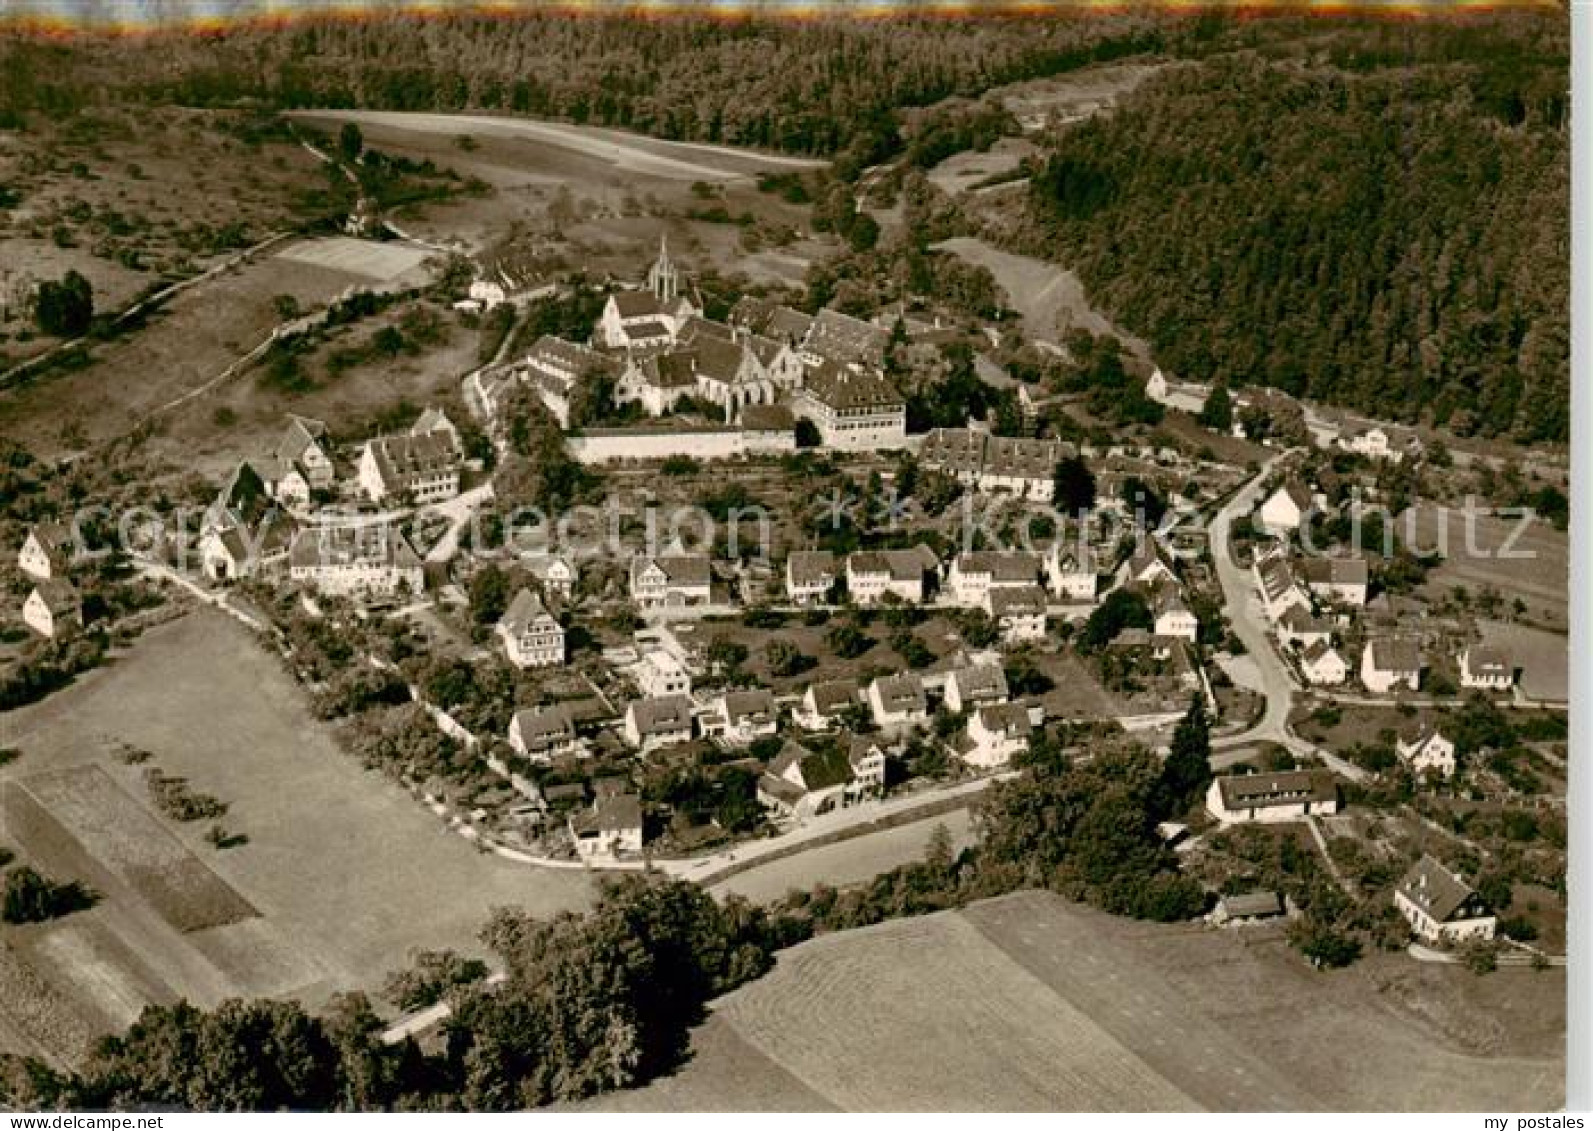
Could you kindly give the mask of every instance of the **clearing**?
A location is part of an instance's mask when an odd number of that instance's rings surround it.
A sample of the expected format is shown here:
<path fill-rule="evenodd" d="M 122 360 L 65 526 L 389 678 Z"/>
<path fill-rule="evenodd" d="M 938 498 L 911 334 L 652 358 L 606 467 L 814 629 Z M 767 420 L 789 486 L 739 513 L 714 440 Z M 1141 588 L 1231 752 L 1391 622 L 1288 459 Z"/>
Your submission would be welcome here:
<path fill-rule="evenodd" d="M 40 704 L 6 715 L 2 743 L 24 752 L 0 772 L 0 841 L 57 879 L 80 878 L 103 896 L 97 907 L 52 923 L 0 933 L 0 1047 L 33 1049 L 67 1061 L 81 1052 L 83 1040 L 128 1023 L 144 1003 L 188 999 L 206 1005 L 237 995 L 294 996 L 314 1006 L 341 989 L 373 990 L 417 948 L 451 947 L 480 954 L 476 934 L 494 907 L 516 905 L 542 916 L 585 906 L 592 894 L 591 878 L 583 872 L 533 869 L 482 853 L 451 832 L 396 785 L 346 756 L 309 712 L 295 683 L 247 631 L 219 613 L 204 611 L 146 633 L 131 651 Z M 150 764 L 227 803 L 224 827 L 248 841 L 219 851 L 204 838 L 210 822 L 173 823 L 155 812 L 138 768 L 117 757 L 123 742 L 151 752 Z"/>
<path fill-rule="evenodd" d="M 1564 983 L 1562 971 L 1505 970 L 1481 979 L 1455 967 L 1422 966 L 1401 955 L 1375 955 L 1346 971 L 1323 974 L 1306 967 L 1273 927 L 1239 931 L 1119 920 L 1045 893 L 1021 893 L 950 912 L 823 937 L 783 953 L 771 974 L 722 998 L 694 1040 L 694 1056 L 678 1074 L 640 1091 L 603 1098 L 594 1107 L 622 1110 L 696 1110 L 789 1105 L 805 1110 L 1413 1110 L 1550 1109 L 1562 1102 Z"/>

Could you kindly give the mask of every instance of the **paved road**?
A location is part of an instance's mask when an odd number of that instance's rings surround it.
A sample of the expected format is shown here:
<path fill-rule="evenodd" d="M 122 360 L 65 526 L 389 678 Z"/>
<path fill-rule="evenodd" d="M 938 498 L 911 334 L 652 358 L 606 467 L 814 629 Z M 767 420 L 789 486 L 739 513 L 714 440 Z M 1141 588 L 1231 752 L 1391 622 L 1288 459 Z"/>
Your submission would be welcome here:
<path fill-rule="evenodd" d="M 1274 456 L 1215 514 L 1209 529 L 1210 547 L 1224 599 L 1224 613 L 1256 667 L 1266 704 L 1261 720 L 1244 732 L 1213 739 L 1212 768 L 1221 770 L 1248 759 L 1248 748 L 1264 742 L 1279 744 L 1300 757 L 1317 759 L 1353 781 L 1367 776 L 1360 768 L 1297 737 L 1287 726 L 1297 688 L 1292 673 L 1274 647 L 1269 626 L 1252 583 L 1251 572 L 1241 567 L 1232 555 L 1231 532 L 1235 518 L 1249 513 L 1258 503 L 1266 478 L 1297 451 L 1293 449 Z"/>

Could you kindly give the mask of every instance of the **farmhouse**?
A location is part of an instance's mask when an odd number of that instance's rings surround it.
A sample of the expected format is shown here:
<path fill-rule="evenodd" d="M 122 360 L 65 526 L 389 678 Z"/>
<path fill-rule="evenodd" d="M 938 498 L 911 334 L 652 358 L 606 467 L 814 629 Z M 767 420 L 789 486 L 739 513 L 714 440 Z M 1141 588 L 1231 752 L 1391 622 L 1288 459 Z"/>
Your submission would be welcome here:
<path fill-rule="evenodd" d="M 421 506 L 448 500 L 458 494 L 460 483 L 459 451 L 457 444 L 445 429 L 432 432 L 390 435 L 370 440 L 362 450 L 358 467 L 358 479 L 361 489 L 372 502 L 379 503 L 397 498 L 408 499 Z"/>
<path fill-rule="evenodd" d="M 946 587 L 953 604 L 963 608 L 982 608 L 987 606 L 987 599 L 993 590 L 1034 586 L 1041 572 L 1041 562 L 1036 554 L 1020 551 L 966 551 L 957 555 L 947 572 Z"/>
<path fill-rule="evenodd" d="M 848 556 L 846 564 L 847 589 L 852 600 L 859 605 L 877 604 L 890 594 L 904 602 L 916 604 L 925 600 L 925 577 L 938 569 L 938 559 L 927 546 L 920 544 L 910 549 L 901 549 L 855 552 Z"/>
<path fill-rule="evenodd" d="M 902 448 L 906 441 L 906 402 L 884 376 L 873 372 L 858 373 L 827 362 L 809 373 L 803 386 L 793 398 L 791 408 L 796 415 L 810 420 L 816 428 L 825 447 L 843 451 L 889 450 Z"/>
<path fill-rule="evenodd" d="M 65 524 L 48 523 L 37 525 L 30 529 L 19 551 L 18 566 L 25 573 L 37 580 L 48 580 L 62 577 L 73 554 L 73 534 Z"/>
<path fill-rule="evenodd" d="M 1300 668 L 1308 683 L 1314 686 L 1338 686 L 1346 680 L 1349 672 L 1348 665 L 1338 651 L 1325 641 L 1319 640 L 1305 647 L 1300 657 Z"/>
<path fill-rule="evenodd" d="M 992 589 L 988 595 L 986 612 L 997 622 L 1003 641 L 1011 646 L 1044 639 L 1046 632 L 1047 605 L 1044 591 L 1037 584 L 1017 587 Z"/>
<path fill-rule="evenodd" d="M 944 695 L 946 707 L 954 713 L 962 713 L 983 706 L 1005 703 L 1011 697 L 1004 672 L 1000 665 L 992 663 L 962 668 L 952 672 L 946 682 Z"/>
<path fill-rule="evenodd" d="M 644 754 L 661 747 L 690 741 L 693 736 L 692 702 L 686 695 L 672 695 L 664 697 L 636 700 L 628 704 L 623 725 L 625 736 L 629 744 Z"/>
<path fill-rule="evenodd" d="M 41 636 L 51 639 L 65 638 L 75 634 L 83 625 L 81 600 L 75 588 L 68 582 L 60 578 L 39 580 L 22 605 L 22 615 L 25 625 Z"/>
<path fill-rule="evenodd" d="M 864 696 L 856 680 L 844 679 L 814 683 L 808 686 L 797 709 L 793 713 L 794 720 L 805 729 L 815 731 L 828 729 L 840 723 L 847 712 L 862 705 Z"/>
<path fill-rule="evenodd" d="M 630 595 L 633 602 L 643 609 L 703 605 L 710 602 L 712 572 L 710 558 L 701 554 L 667 554 L 656 556 L 639 555 L 632 559 L 630 577 Z"/>
<path fill-rule="evenodd" d="M 1410 924 L 1414 933 L 1425 942 L 1444 944 L 1462 943 L 1474 940 L 1492 940 L 1497 922 L 1474 891 L 1433 857 L 1424 855 L 1401 880 L 1394 893 L 1394 905 Z"/>
<path fill-rule="evenodd" d="M 568 828 L 578 854 L 585 859 L 609 859 L 642 852 L 645 843 L 641 798 L 629 793 L 606 793 L 595 797 L 591 811 L 573 814 L 568 818 Z"/>
<path fill-rule="evenodd" d="M 420 594 L 424 588 L 423 563 L 398 528 L 385 522 L 359 526 L 329 526 L 305 528 L 296 533 L 288 556 L 291 580 L 306 584 L 329 596 L 368 596 L 391 595 L 404 591 Z"/>
<path fill-rule="evenodd" d="M 828 602 L 838 576 L 835 557 L 832 552 L 819 550 L 795 550 L 789 554 L 786 564 L 786 588 L 788 599 L 797 604 L 811 604 Z"/>
<path fill-rule="evenodd" d="M 1339 799 L 1336 781 L 1331 774 L 1323 771 L 1290 771 L 1216 778 L 1208 790 L 1206 804 L 1208 812 L 1223 825 L 1254 822 L 1267 824 L 1294 822 L 1313 815 L 1331 815 L 1338 811 Z"/>
<path fill-rule="evenodd" d="M 1387 694 L 1402 687 L 1411 691 L 1419 690 L 1422 667 L 1422 658 L 1419 644 L 1413 640 L 1401 638 L 1380 638 L 1367 641 L 1363 650 L 1360 678 L 1366 689 L 1376 694 Z"/>
<path fill-rule="evenodd" d="M 1414 775 L 1421 776 L 1431 772 L 1447 779 L 1453 776 L 1457 768 L 1456 749 L 1453 742 L 1431 727 L 1423 726 L 1410 737 L 1400 737 L 1396 739 L 1395 752 L 1399 759 Z"/>
<path fill-rule="evenodd" d="M 1506 691 L 1513 685 L 1515 677 L 1514 666 L 1508 654 L 1503 649 L 1481 646 L 1471 646 L 1462 652 L 1460 659 L 1460 671 L 1462 686 L 1466 688 L 1496 691 Z"/>
<path fill-rule="evenodd" d="M 327 427 L 323 421 L 293 415 L 273 454 L 280 463 L 299 469 L 313 491 L 331 488 L 336 476 Z"/>
<path fill-rule="evenodd" d="M 562 705 L 516 711 L 508 731 L 508 743 L 520 755 L 538 763 L 546 763 L 558 757 L 579 754 L 584 752 L 573 719 L 568 709 Z"/>
<path fill-rule="evenodd" d="M 1258 516 L 1259 526 L 1275 535 L 1284 535 L 1298 531 L 1315 504 L 1312 493 L 1297 480 L 1289 480 L 1273 492 L 1261 505 Z"/>
<path fill-rule="evenodd" d="M 980 707 L 969 720 L 963 740 L 956 748 L 959 757 L 973 768 L 988 770 L 1006 767 L 1016 755 L 1026 749 L 1033 729 L 1029 711 L 1025 705 L 1004 703 Z"/>
<path fill-rule="evenodd" d="M 559 665 L 565 663 L 565 633 L 563 628 L 547 609 L 540 598 L 528 588 L 520 588 L 496 628 L 510 662 L 521 669 Z"/>
<path fill-rule="evenodd" d="M 1368 563 L 1362 557 L 1321 557 L 1305 559 L 1301 564 L 1300 572 L 1309 590 L 1321 598 L 1334 602 L 1357 607 L 1365 606 L 1368 597 L 1369 581 Z"/>
<path fill-rule="evenodd" d="M 731 745 L 747 745 L 760 738 L 774 735 L 778 732 L 779 714 L 773 695 L 768 690 L 754 689 L 726 692 L 716 701 L 711 721 L 704 719 L 713 734 Z"/>
<path fill-rule="evenodd" d="M 868 687 L 867 700 L 875 725 L 883 729 L 912 727 L 926 722 L 929 716 L 927 700 L 922 682 L 916 674 L 908 672 L 878 677 Z"/>

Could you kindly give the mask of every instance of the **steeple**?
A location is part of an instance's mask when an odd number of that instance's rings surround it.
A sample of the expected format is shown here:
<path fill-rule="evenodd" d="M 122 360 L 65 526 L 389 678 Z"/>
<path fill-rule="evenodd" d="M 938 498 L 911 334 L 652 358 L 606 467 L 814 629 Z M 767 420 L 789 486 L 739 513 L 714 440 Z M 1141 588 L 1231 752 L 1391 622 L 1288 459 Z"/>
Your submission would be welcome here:
<path fill-rule="evenodd" d="M 670 261 L 667 250 L 667 235 L 661 235 L 659 256 L 649 271 L 647 283 L 649 289 L 660 302 L 666 304 L 673 302 L 679 296 L 679 283 L 678 272 L 674 264 Z"/>

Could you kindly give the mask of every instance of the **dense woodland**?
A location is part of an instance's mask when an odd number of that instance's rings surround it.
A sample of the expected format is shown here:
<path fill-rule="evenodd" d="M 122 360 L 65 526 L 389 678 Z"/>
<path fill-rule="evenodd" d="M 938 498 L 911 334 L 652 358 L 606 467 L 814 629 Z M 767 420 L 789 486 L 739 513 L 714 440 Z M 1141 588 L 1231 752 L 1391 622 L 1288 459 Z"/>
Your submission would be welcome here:
<path fill-rule="evenodd" d="M 1348 52 L 1308 58 L 1227 57 L 1166 71 L 1141 88 L 1116 114 L 1065 130 L 1032 191 L 1051 254 L 1077 268 L 1095 299 L 1152 343 L 1159 362 L 1184 378 L 1272 387 L 1398 419 L 1427 420 L 1466 434 L 1501 435 L 1528 441 L 1566 439 L 1569 425 L 1569 176 L 1564 55 L 1452 37 L 1453 53 L 1437 60 L 1413 49 L 1386 56 Z"/>

